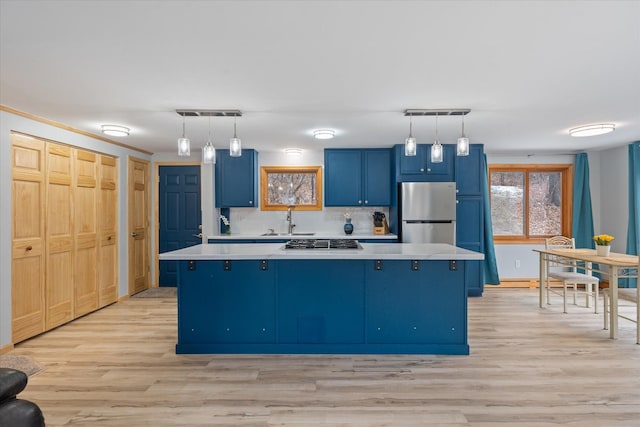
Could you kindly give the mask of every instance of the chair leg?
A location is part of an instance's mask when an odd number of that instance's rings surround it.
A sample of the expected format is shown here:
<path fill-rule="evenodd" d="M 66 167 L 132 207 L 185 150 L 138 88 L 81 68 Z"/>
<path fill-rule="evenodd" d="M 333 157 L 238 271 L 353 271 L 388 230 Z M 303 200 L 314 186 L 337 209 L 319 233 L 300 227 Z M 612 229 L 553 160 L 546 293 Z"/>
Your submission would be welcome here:
<path fill-rule="evenodd" d="M 598 308 L 599 288 L 599 284 L 595 284 L 592 286 L 596 289 L 594 289 L 594 293 L 592 294 L 594 299 L 593 301 L 594 309 L 594 314 L 598 314 Z"/>
<path fill-rule="evenodd" d="M 567 283 L 565 282 L 563 282 L 563 312 L 566 313 L 567 313 Z"/>
<path fill-rule="evenodd" d="M 577 305 L 577 284 L 575 283 L 573 283 L 573 305 Z"/>
<path fill-rule="evenodd" d="M 586 308 L 590 308 L 591 298 L 593 297 L 592 290 L 592 284 L 588 283 L 586 283 L 585 286 L 585 302 Z"/>

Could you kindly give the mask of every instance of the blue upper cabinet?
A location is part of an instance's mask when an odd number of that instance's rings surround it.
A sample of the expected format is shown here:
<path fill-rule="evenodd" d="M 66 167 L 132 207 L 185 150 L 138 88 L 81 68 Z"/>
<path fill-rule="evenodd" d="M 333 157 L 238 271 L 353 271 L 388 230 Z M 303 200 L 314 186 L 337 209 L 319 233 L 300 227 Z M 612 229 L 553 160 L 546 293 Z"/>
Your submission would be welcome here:
<path fill-rule="evenodd" d="M 216 150 L 216 156 L 217 158 L 215 168 L 215 207 L 258 207 L 258 153 L 252 149 L 243 149 L 241 157 L 231 157 L 228 150 Z"/>
<path fill-rule="evenodd" d="M 459 195 L 482 195 L 482 168 L 483 144 L 470 144 L 469 156 L 456 156 L 455 161 L 455 178 L 457 190 Z"/>
<path fill-rule="evenodd" d="M 325 206 L 387 206 L 391 204 L 391 152 L 387 149 L 325 149 Z"/>
<path fill-rule="evenodd" d="M 395 146 L 396 168 L 397 174 L 396 178 L 398 182 L 445 182 L 454 181 L 454 169 L 455 145 L 449 144 L 443 144 L 443 162 L 437 163 L 432 163 L 430 154 L 431 148 L 431 144 L 418 144 L 416 156 L 404 156 L 404 145 L 399 144 Z"/>

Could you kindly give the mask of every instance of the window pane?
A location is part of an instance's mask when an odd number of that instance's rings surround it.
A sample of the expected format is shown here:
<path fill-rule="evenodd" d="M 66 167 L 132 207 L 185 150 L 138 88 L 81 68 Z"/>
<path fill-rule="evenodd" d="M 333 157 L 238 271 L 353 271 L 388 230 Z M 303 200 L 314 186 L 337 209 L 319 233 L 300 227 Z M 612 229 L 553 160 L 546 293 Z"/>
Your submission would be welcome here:
<path fill-rule="evenodd" d="M 524 235 L 524 172 L 491 172 L 491 211 L 492 223 L 494 235 L 512 236 L 516 235 L 520 236 Z"/>
<path fill-rule="evenodd" d="M 562 234 L 561 224 L 562 204 L 562 177 L 561 172 L 538 172 L 529 174 L 529 235 L 557 235 Z"/>

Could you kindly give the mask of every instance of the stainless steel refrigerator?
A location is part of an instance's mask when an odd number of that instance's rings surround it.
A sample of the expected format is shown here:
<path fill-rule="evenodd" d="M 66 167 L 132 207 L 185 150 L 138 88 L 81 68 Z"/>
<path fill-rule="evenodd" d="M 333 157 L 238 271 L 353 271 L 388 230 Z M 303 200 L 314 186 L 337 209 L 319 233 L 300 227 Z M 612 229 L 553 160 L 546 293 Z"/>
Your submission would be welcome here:
<path fill-rule="evenodd" d="M 456 225 L 456 182 L 413 182 L 411 183 L 401 183 L 399 204 L 400 230 L 401 241 L 405 243 L 446 243 L 455 245 Z"/>

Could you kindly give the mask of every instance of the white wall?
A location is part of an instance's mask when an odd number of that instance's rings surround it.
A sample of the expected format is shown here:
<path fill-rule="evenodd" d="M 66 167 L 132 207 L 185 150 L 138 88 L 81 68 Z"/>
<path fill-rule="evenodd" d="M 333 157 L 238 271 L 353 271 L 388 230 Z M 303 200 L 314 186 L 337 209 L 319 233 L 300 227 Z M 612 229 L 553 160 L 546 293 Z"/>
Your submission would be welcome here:
<path fill-rule="evenodd" d="M 118 222 L 119 226 L 118 235 L 118 293 L 120 297 L 128 293 L 127 225 L 127 156 L 133 156 L 144 159 L 151 160 L 150 156 L 133 150 L 52 126 L 4 111 L 0 111 L 0 347 L 11 343 L 11 142 L 10 138 L 11 130 L 114 156 L 118 158 Z"/>
<path fill-rule="evenodd" d="M 610 234 L 616 238 L 612 243 L 612 251 L 626 253 L 626 245 L 628 222 L 628 208 L 629 204 L 628 189 L 628 145 L 621 147 L 601 152 L 599 165 L 602 191 L 599 192 L 598 200 L 593 200 L 594 216 L 597 211 L 600 220 L 599 227 L 595 227 L 596 234 Z"/>

